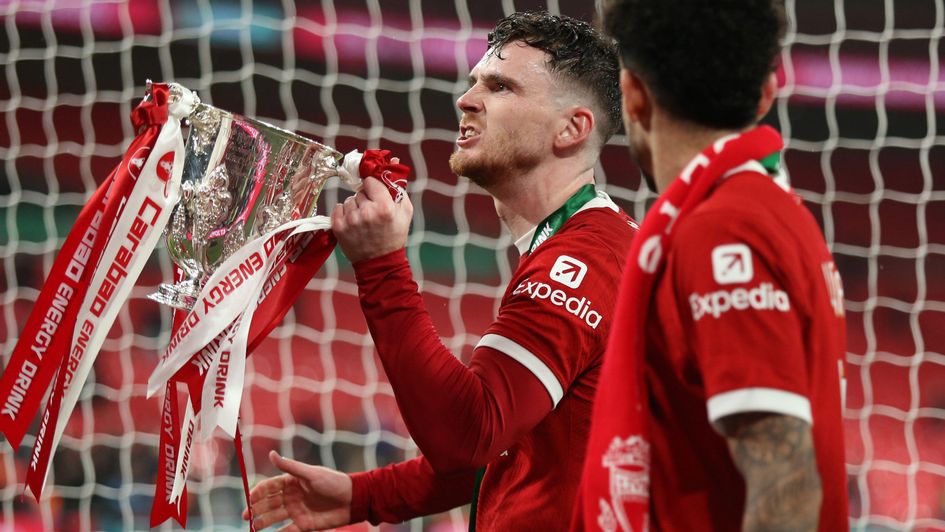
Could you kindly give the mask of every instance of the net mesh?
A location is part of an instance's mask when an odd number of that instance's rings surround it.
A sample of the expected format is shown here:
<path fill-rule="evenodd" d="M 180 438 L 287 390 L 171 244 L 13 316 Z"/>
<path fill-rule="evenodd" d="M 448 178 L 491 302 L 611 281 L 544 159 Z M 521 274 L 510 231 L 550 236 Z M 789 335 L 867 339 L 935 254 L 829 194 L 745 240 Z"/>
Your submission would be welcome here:
<path fill-rule="evenodd" d="M 574 0 L 478 2 L 414 0 L 341 0 L 303 3 L 245 0 L 1 1 L 0 43 L 0 159 L 1 356 L 6 360 L 57 251 L 83 203 L 116 163 L 134 134 L 127 118 L 147 79 L 179 81 L 213 105 L 272 122 L 344 150 L 390 148 L 416 171 L 410 194 L 416 210 L 407 253 L 444 344 L 465 360 L 493 316 L 515 261 L 488 196 L 447 169 L 458 120 L 454 100 L 466 88 L 468 71 L 482 53 L 489 26 L 513 10 L 543 8 L 591 20 L 594 6 Z M 945 88 L 942 66 L 943 0 L 786 0 L 790 26 L 780 68 L 781 96 L 769 118 L 786 136 L 785 163 L 793 183 L 821 224 L 845 282 L 849 338 L 845 419 L 853 529 L 945 529 L 945 390 L 945 259 Z M 416 456 L 360 312 L 350 264 L 336 253 L 324 266 L 284 321 L 249 360 L 242 423 L 248 470 L 263 476 L 274 473 L 265 456 L 270 448 L 307 462 L 354 472 Z M 56 455 L 47 493 L 40 504 L 19 498 L 32 439 L 0 458 L 0 529 L 146 529 L 155 473 L 160 404 L 145 398 L 145 383 L 169 337 L 170 313 L 144 297 L 172 275 L 166 254 L 157 251 L 111 331 Z M 196 448 L 191 472 L 189 529 L 239 527 L 243 495 L 231 445 L 223 439 Z M 620 136 L 604 149 L 597 177 L 620 205 L 640 219 L 652 198 L 632 167 Z M 445 530 L 463 527 L 462 511 L 387 528 Z M 329 207 L 346 195 L 332 182 L 320 202 Z"/>

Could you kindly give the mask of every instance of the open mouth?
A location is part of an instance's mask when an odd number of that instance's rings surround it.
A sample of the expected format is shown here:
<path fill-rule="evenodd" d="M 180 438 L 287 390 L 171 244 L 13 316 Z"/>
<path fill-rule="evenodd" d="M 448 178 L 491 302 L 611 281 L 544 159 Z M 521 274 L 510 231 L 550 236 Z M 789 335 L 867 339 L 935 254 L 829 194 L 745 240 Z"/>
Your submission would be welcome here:
<path fill-rule="evenodd" d="M 468 125 L 462 125 L 460 128 L 460 132 L 459 136 L 457 140 L 457 144 L 462 147 L 468 146 L 480 135 L 480 131 L 473 127 Z"/>

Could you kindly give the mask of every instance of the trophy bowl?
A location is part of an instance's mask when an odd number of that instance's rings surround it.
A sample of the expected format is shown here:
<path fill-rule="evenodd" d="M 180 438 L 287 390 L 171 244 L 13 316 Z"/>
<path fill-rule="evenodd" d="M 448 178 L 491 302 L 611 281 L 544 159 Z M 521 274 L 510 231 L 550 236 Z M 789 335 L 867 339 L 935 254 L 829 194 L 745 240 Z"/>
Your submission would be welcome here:
<path fill-rule="evenodd" d="M 150 298 L 173 307 L 188 310 L 193 307 L 203 285 L 216 268 L 247 241 L 264 234 L 291 220 L 314 216 L 320 191 L 328 179 L 337 175 L 344 156 L 334 149 L 275 126 L 198 102 L 188 119 L 189 125 L 181 185 L 181 198 L 171 216 L 164 238 L 171 258 L 182 271 L 182 278 L 175 284 L 162 284 Z M 180 87 L 171 84 L 171 99 L 180 94 Z"/>

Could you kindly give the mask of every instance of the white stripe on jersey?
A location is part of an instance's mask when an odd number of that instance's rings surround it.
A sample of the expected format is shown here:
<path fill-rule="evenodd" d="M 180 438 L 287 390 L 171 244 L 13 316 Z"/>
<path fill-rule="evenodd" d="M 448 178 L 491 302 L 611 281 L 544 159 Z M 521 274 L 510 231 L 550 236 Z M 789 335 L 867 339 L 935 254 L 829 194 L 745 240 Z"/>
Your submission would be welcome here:
<path fill-rule="evenodd" d="M 487 334 L 482 337 L 476 347 L 488 347 L 501 352 L 519 362 L 535 375 L 544 386 L 552 399 L 554 409 L 563 397 L 563 388 L 546 364 L 532 353 L 517 343 L 505 337 L 495 334 Z"/>
<path fill-rule="evenodd" d="M 724 417 L 735 414 L 753 412 L 764 412 L 789 415 L 803 420 L 813 425 L 810 402 L 808 398 L 795 393 L 773 388 L 760 388 L 746 388 L 720 393 L 709 398 L 707 402 L 708 417 L 711 424 L 715 427 L 715 422 Z"/>

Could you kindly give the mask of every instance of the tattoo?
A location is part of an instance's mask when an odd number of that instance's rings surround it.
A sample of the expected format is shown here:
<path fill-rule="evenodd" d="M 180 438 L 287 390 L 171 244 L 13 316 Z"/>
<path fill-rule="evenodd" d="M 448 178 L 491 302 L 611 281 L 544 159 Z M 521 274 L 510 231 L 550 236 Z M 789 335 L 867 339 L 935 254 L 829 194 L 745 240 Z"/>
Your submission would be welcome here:
<path fill-rule="evenodd" d="M 720 421 L 721 427 L 727 437 L 733 460 L 745 479 L 746 487 L 746 505 L 743 526 L 744 531 L 817 531 L 822 494 L 810 427 L 804 420 L 789 416 L 763 413 L 732 415 Z"/>

